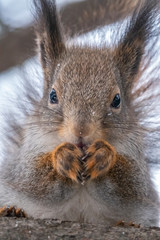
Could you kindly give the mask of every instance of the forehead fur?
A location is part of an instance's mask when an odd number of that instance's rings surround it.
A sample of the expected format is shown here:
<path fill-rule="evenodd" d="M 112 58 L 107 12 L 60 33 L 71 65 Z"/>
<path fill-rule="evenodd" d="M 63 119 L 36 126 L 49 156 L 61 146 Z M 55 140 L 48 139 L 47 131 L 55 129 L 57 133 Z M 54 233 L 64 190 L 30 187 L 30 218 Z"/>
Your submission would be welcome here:
<path fill-rule="evenodd" d="M 115 67 L 110 50 L 106 49 L 105 50 L 89 49 L 74 49 L 70 50 L 66 57 L 64 62 L 61 67 L 58 75 L 56 78 L 55 84 L 59 84 L 63 87 L 70 85 L 74 87 L 74 92 L 78 88 L 82 89 L 84 88 L 88 90 L 90 89 L 98 91 L 98 89 L 103 91 L 104 87 L 108 91 L 110 91 L 118 85 L 120 84 L 118 69 Z"/>
<path fill-rule="evenodd" d="M 114 65 L 112 58 L 111 52 L 109 50 L 83 49 L 72 49 L 66 56 L 64 62 L 62 62 L 58 72 L 55 77 L 55 81 L 53 85 L 56 89 L 58 96 L 60 105 L 62 102 L 63 110 L 68 115 L 76 115 L 80 111 L 89 114 L 89 110 L 93 110 L 96 109 L 96 112 L 99 117 L 104 114 L 103 112 L 109 111 L 110 105 L 115 95 L 120 92 L 119 87 L 119 76 L 118 71 Z"/>

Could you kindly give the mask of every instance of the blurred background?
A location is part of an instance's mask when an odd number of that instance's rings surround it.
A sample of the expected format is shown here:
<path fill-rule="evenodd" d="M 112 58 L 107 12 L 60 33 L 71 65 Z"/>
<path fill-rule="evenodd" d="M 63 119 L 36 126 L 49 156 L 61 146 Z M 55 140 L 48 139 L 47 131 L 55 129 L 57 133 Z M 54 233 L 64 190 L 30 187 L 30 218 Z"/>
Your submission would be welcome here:
<path fill-rule="evenodd" d="M 14 109 L 14 102 L 17 97 L 17 87 L 25 77 L 29 80 L 39 82 L 38 88 L 42 88 L 42 81 L 40 82 L 42 72 L 37 55 L 36 54 L 35 37 L 33 29 L 34 17 L 34 12 L 33 5 L 31 0 L 0 0 L 0 129 L 1 137 L 4 131 L 5 121 L 3 117 L 7 112 L 12 112 L 18 116 L 19 115 L 18 111 Z M 92 31 L 94 28 L 93 24 L 87 28 L 83 28 L 82 22 L 80 26 L 77 20 L 80 13 L 86 7 L 83 0 L 56 0 L 59 11 L 61 11 L 61 17 L 63 21 L 65 33 L 72 38 L 70 41 L 75 43 L 95 45 L 99 44 L 105 41 L 105 44 L 111 44 L 111 38 L 112 38 L 110 29 L 114 27 L 111 22 L 110 27 L 102 28 L 97 31 Z M 160 192 L 160 168 L 156 167 L 152 169 L 152 175 L 158 191 Z M 0 162 L 2 157 L 1 153 L 3 148 L 3 144 L 0 138 Z M 82 35 L 77 38 L 75 29 L 78 25 L 79 31 Z M 95 18 L 95 22 L 100 20 Z M 159 113 L 159 123 L 160 121 L 160 111 Z"/>
<path fill-rule="evenodd" d="M 23 63 L 27 59 L 35 55 L 35 51 L 34 44 L 35 46 L 34 37 L 33 27 L 34 15 L 34 10 L 33 5 L 31 0 L 16 0 L 18 1 L 10 0 L 0 0 L 0 73 L 4 72 L 11 68 Z M 57 4 L 59 8 L 64 7 L 70 3 L 74 2 L 75 3 L 81 1 L 73 0 L 57 0 Z M 77 9 L 77 5 L 73 6 Z"/>
<path fill-rule="evenodd" d="M 22 66 L 25 62 L 27 60 L 35 56 L 35 38 L 33 29 L 34 13 L 33 5 L 31 0 L 16 0 L 18 1 L 10 0 L 0 0 L 0 83 L 10 75 L 15 79 L 15 76 L 18 70 L 17 67 Z M 69 0 L 58 0 L 57 3 L 59 8 L 73 2 L 79 2 L 75 0 Z"/>

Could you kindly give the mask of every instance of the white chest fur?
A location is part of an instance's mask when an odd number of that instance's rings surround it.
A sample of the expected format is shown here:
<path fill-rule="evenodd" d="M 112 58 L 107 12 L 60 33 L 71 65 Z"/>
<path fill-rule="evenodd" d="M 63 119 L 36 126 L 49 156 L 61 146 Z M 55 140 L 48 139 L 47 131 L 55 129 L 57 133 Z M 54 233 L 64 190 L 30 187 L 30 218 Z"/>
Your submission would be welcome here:
<path fill-rule="evenodd" d="M 51 207 L 39 206 L 38 205 L 34 206 L 29 204 L 29 205 L 25 207 L 28 209 L 27 212 L 37 218 L 51 218 L 64 220 L 73 221 L 85 222 L 96 223 L 100 223 L 104 222 L 105 215 L 106 216 L 108 216 L 109 212 L 106 208 L 95 200 L 88 194 L 87 190 L 82 188 L 79 192 L 77 192 L 75 196 L 71 199 L 60 204 L 56 204 Z"/>

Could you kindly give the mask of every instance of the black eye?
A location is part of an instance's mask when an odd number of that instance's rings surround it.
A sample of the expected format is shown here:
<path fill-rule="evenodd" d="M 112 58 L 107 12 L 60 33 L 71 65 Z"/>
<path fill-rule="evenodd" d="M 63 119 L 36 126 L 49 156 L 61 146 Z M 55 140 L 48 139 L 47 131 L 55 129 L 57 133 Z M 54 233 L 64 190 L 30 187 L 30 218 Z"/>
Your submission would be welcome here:
<path fill-rule="evenodd" d="M 50 103 L 53 104 L 57 104 L 58 102 L 57 93 L 56 95 L 56 90 L 53 88 L 50 93 Z"/>
<path fill-rule="evenodd" d="M 120 95 L 118 94 L 116 94 L 111 104 L 111 107 L 115 108 L 119 108 L 120 106 L 121 98 L 120 100 Z"/>

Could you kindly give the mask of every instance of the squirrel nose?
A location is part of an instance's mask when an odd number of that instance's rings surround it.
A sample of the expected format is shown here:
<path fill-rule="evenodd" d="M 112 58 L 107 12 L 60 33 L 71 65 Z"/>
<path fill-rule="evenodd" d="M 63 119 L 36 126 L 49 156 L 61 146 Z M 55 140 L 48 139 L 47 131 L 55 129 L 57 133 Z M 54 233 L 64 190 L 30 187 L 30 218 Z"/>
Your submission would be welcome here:
<path fill-rule="evenodd" d="M 73 133 L 76 137 L 81 138 L 89 135 L 90 133 L 90 128 L 88 124 L 84 124 L 80 123 L 82 124 L 74 124 L 71 130 L 72 131 L 72 135 Z"/>

